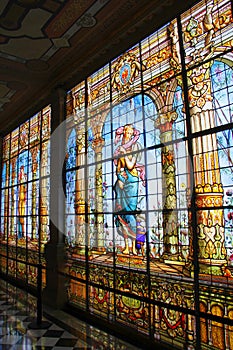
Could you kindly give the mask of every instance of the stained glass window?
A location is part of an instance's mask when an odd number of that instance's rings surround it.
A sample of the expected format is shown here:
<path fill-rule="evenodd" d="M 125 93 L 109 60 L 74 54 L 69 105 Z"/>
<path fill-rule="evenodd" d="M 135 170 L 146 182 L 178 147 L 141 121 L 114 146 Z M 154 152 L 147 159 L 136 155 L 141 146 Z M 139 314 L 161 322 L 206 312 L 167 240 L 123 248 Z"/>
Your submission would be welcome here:
<path fill-rule="evenodd" d="M 67 92 L 66 106 L 67 116 L 66 145 L 64 165 L 65 175 L 65 230 L 67 259 L 66 268 L 69 305 L 119 326 L 126 326 L 136 333 L 166 343 L 175 348 L 233 349 L 233 99 L 233 35 L 232 0 L 203 0 L 112 60 Z M 30 285 L 36 285 L 36 263 L 44 261 L 44 247 L 49 238 L 49 218 L 50 106 L 47 106 L 3 138 L 1 178 L 0 270 L 12 278 L 18 278 Z"/>
<path fill-rule="evenodd" d="M 45 264 L 43 252 L 45 243 L 48 241 L 49 235 L 49 165 L 50 155 L 49 148 L 50 126 L 50 106 L 48 106 L 22 124 L 3 139 L 2 185 L 1 194 L 1 220 L 0 249 L 1 271 L 7 274 L 11 277 L 23 280 L 30 285 L 36 285 L 37 270 L 36 265 L 39 263 Z M 45 282 L 44 276 L 42 281 Z"/>
<path fill-rule="evenodd" d="M 232 126 L 233 105 L 232 4 L 229 0 L 207 0 L 200 2 L 147 37 L 91 75 L 67 93 L 67 118 L 73 121 L 67 131 L 66 184 L 66 215 L 67 273 L 69 277 L 68 298 L 70 304 L 102 319 L 130 327 L 136 332 L 180 348 L 233 348 L 232 322 L 233 240 L 232 232 L 233 226 Z M 7 165 L 2 172 L 7 173 Z"/>

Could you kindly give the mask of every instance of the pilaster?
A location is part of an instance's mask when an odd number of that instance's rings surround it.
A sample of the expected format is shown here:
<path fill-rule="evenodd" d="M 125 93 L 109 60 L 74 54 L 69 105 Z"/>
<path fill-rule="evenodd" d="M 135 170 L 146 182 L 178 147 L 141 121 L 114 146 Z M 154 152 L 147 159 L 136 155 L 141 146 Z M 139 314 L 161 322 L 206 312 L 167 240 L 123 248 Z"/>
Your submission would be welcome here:
<path fill-rule="evenodd" d="M 174 122 L 177 118 L 177 114 L 174 110 L 166 113 L 161 113 L 159 117 L 155 120 L 155 125 L 160 131 L 160 138 L 162 145 L 163 143 L 161 156 L 162 166 L 162 180 L 163 212 L 162 211 L 163 219 L 163 226 L 164 248 L 163 259 L 167 261 L 179 261 L 178 240 L 178 232 L 177 201 L 176 190 L 175 171 L 176 173 L 174 158 L 174 148 L 172 142 L 172 126 Z"/>
<path fill-rule="evenodd" d="M 197 213 L 197 226 L 199 250 L 198 254 L 200 273 L 206 274 L 223 275 L 223 268 L 227 263 L 225 244 L 224 229 L 223 196 L 223 189 L 221 179 L 217 140 L 217 135 L 214 133 L 201 136 L 193 140 L 194 160 L 195 193 Z M 211 92 L 210 69 L 211 63 L 205 63 L 204 65 L 189 72 L 190 85 L 189 90 L 190 109 L 192 128 L 192 132 L 197 132 L 215 127 L 215 118 Z M 201 85 L 203 93 L 197 93 Z"/>
<path fill-rule="evenodd" d="M 66 92 L 60 87 L 55 89 L 52 99 L 51 107 L 52 111 L 51 116 L 51 132 L 50 147 L 51 151 L 50 170 L 50 240 L 45 246 L 46 274 L 46 286 L 43 293 L 43 302 L 55 308 L 62 308 L 67 300 L 66 289 L 66 284 L 65 277 L 63 273 L 65 268 L 65 198 L 63 185 L 63 171 L 65 148 L 65 124 L 61 125 L 65 119 L 65 110 Z"/>

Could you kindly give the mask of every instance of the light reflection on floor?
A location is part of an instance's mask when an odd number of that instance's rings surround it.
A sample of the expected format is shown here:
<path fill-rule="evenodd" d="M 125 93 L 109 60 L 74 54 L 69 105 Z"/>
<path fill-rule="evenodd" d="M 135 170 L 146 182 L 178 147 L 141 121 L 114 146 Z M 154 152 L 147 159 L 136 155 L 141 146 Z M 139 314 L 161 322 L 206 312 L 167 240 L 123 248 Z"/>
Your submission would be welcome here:
<path fill-rule="evenodd" d="M 91 349 L 105 349 L 134 350 L 140 349 L 121 340 L 71 316 L 56 309 L 52 317 L 63 317 L 63 327 L 58 326 L 56 323 L 52 323 L 48 329 L 30 329 L 29 324 L 36 321 L 36 298 L 18 288 L 11 285 L 0 279 L 0 350 L 14 350 L 21 349 L 25 350 L 36 349 L 50 350 Z M 78 332 L 71 332 L 75 328 Z M 47 312 L 54 312 L 51 310 L 47 309 Z M 72 329 L 70 326 L 72 323 Z"/>

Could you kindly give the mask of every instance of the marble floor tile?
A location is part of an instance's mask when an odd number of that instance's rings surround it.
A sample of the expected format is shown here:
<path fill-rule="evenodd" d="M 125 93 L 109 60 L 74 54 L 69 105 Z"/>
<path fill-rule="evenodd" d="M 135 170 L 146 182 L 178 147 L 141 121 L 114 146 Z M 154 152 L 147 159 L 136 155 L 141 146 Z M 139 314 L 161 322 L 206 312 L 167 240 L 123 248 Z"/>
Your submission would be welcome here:
<path fill-rule="evenodd" d="M 60 310 L 54 310 L 45 306 L 44 316 L 50 317 L 48 318 L 54 322 L 49 321 L 49 325 L 48 329 L 31 329 L 30 326 L 32 323 L 36 324 L 36 298 L 33 296 L 17 288 L 0 279 L 0 350 L 81 350 L 106 350 L 113 349 L 138 350 L 139 348 L 133 346 L 124 341 L 106 333 Z M 105 343 L 108 338 L 109 344 Z M 45 317 L 43 320 L 48 321 Z"/>

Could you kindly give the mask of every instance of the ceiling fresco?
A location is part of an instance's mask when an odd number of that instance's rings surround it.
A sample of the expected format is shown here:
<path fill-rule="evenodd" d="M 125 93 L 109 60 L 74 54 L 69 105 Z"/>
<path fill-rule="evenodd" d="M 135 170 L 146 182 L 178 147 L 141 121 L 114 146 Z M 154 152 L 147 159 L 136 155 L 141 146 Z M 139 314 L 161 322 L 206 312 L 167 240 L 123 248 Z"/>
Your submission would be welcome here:
<path fill-rule="evenodd" d="M 95 0 L 22 0 L 12 1 L 0 0 L 0 132 L 2 136 L 12 129 L 18 121 L 22 121 L 40 108 L 42 103 L 50 103 L 49 99 L 56 87 L 61 86 L 67 89 L 111 59 L 168 21 L 184 9 L 197 2 L 193 0 L 183 1 L 168 0 L 164 1 L 154 0 Z"/>

